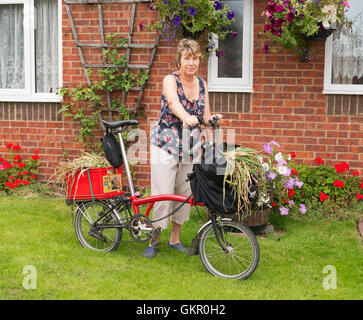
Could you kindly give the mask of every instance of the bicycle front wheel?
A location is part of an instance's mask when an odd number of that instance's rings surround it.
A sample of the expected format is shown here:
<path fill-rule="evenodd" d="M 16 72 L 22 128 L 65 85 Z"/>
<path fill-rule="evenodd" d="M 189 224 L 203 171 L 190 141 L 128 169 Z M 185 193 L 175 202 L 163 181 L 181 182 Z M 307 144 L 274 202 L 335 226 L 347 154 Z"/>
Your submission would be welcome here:
<path fill-rule="evenodd" d="M 98 201 L 93 202 L 88 202 L 77 210 L 75 218 L 75 231 L 78 239 L 81 245 L 92 250 L 99 251 L 108 252 L 116 249 L 120 242 L 122 234 L 122 230 L 117 227 L 112 227 L 112 225 L 117 224 L 118 220 L 116 216 L 113 212 L 108 212 L 109 210 L 105 203 Z M 102 217 L 97 224 L 93 223 L 101 217 Z M 108 227 L 108 228 L 99 227 L 101 224 Z"/>
<path fill-rule="evenodd" d="M 212 224 L 208 225 L 202 233 L 200 239 L 199 246 L 200 258 L 207 271 L 216 276 L 225 278 L 238 279 L 247 279 L 256 269 L 259 261 L 260 251 L 258 243 L 256 238 L 252 231 L 246 226 L 236 221 L 221 221 L 219 227 L 224 238 L 223 242 L 227 250 L 225 252 L 217 241 Z"/>

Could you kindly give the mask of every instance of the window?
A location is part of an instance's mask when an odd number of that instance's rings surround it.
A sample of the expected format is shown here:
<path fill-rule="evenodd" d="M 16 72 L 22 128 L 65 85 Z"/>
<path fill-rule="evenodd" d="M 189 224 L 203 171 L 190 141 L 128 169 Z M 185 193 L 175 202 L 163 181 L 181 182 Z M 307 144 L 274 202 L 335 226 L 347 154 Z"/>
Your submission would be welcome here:
<path fill-rule="evenodd" d="M 333 35 L 329 37 L 326 43 L 325 68 L 324 93 L 339 94 L 363 94 L 363 0 L 349 0 L 350 7 L 347 11 L 347 16 L 353 23 L 351 32 L 345 28 L 335 31 Z"/>
<path fill-rule="evenodd" d="M 0 43 L 0 101 L 60 101 L 60 97 L 55 95 L 61 84 L 61 0 L 0 0 L 0 32 L 1 36 Z"/>
<path fill-rule="evenodd" d="M 215 46 L 224 51 L 224 54 L 218 58 L 214 55 L 209 59 L 208 72 L 208 88 L 210 91 L 229 92 L 252 92 L 252 68 L 253 46 L 253 0 L 228 0 L 223 2 L 229 5 L 235 13 L 236 20 L 233 26 L 233 30 L 238 32 L 238 36 L 233 39 L 231 38 L 220 41 L 217 39 L 214 40 Z"/>

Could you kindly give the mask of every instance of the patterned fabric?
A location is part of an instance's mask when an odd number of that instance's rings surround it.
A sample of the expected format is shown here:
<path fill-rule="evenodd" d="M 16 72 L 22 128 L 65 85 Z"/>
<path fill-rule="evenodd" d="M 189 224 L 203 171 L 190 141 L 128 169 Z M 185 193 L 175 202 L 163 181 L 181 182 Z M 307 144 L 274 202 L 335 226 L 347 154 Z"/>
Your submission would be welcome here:
<path fill-rule="evenodd" d="M 198 128 L 183 129 L 183 122 L 178 117 L 173 114 L 163 93 L 161 97 L 161 107 L 159 120 L 153 129 L 150 137 L 151 143 L 163 149 L 172 155 L 179 158 L 179 160 L 191 160 L 193 156 L 191 150 L 194 143 L 194 147 L 200 140 L 200 132 Z M 180 102 L 186 111 L 191 115 L 199 116 L 203 117 L 205 104 L 205 89 L 203 81 L 200 77 L 198 77 L 199 83 L 199 95 L 198 100 L 191 101 L 186 98 L 180 79 L 177 73 L 175 72 L 171 74 L 175 77 L 177 85 L 177 91 Z M 185 146 L 183 151 L 183 136 L 184 134 Z"/>

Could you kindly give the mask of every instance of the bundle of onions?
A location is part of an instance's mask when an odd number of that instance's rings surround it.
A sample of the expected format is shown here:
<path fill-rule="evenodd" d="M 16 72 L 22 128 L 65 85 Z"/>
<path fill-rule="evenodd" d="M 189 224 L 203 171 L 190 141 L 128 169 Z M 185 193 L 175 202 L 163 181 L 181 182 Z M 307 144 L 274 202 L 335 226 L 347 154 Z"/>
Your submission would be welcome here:
<path fill-rule="evenodd" d="M 251 186 L 253 185 L 257 186 L 257 191 L 260 195 L 265 193 L 265 176 L 264 169 L 262 165 L 262 158 L 256 150 L 244 147 L 239 147 L 223 154 L 226 160 L 226 171 L 224 179 L 224 183 L 228 183 L 234 192 L 235 198 L 237 202 L 237 206 L 239 215 L 248 216 L 251 212 L 251 202 L 249 198 L 251 190 Z"/>

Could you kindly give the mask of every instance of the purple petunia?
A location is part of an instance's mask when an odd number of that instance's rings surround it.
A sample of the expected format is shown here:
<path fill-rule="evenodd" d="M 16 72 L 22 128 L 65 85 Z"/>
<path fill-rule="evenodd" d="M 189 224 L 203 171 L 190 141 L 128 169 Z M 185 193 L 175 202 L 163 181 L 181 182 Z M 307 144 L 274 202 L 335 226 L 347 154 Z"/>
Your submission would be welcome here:
<path fill-rule="evenodd" d="M 295 182 L 296 181 L 292 178 L 289 178 L 286 184 L 285 185 L 286 188 L 289 189 L 293 189 Z"/>
<path fill-rule="evenodd" d="M 267 176 L 268 179 L 270 180 L 274 180 L 276 178 L 277 174 L 273 172 L 269 172 Z"/>
<path fill-rule="evenodd" d="M 290 210 L 284 207 L 280 207 L 279 210 L 280 210 L 280 214 L 283 215 L 288 215 L 289 211 Z"/>
<path fill-rule="evenodd" d="M 233 32 L 232 35 L 233 40 L 238 34 L 238 32 Z"/>
<path fill-rule="evenodd" d="M 224 50 L 219 50 L 221 51 L 216 52 L 216 56 L 219 58 L 223 56 L 224 54 Z"/>
<path fill-rule="evenodd" d="M 234 11 L 229 12 L 227 13 L 227 17 L 230 21 L 231 20 L 235 17 L 235 15 Z"/>
<path fill-rule="evenodd" d="M 273 152 L 273 148 L 271 144 L 267 143 L 263 146 L 265 153 L 270 154 L 274 153 Z"/>
<path fill-rule="evenodd" d="M 297 178 L 296 177 L 295 184 L 300 190 L 304 184 L 303 182 L 302 182 Z"/>
<path fill-rule="evenodd" d="M 185 0 L 180 0 L 180 4 L 183 5 L 185 4 Z"/>
<path fill-rule="evenodd" d="M 196 12 L 197 13 L 195 8 L 193 7 L 192 7 L 188 9 L 190 15 L 192 16 L 196 16 Z"/>
<path fill-rule="evenodd" d="M 174 19 L 174 23 L 175 27 L 179 27 L 178 26 L 181 20 L 181 17 L 180 16 L 176 16 Z"/>
<path fill-rule="evenodd" d="M 217 11 L 222 9 L 222 3 L 218 1 L 215 1 L 213 7 L 214 5 L 215 10 Z"/>
<path fill-rule="evenodd" d="M 300 204 L 300 206 L 299 211 L 303 214 L 305 214 L 307 210 L 304 204 Z"/>

